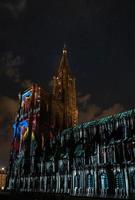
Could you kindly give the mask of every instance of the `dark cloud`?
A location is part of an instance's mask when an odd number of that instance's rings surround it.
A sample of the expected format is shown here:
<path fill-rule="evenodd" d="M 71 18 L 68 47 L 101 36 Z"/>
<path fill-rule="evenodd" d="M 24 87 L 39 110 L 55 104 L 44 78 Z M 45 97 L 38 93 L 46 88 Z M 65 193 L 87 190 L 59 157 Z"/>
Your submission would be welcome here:
<path fill-rule="evenodd" d="M 9 1 L 4 1 L 0 2 L 0 6 L 1 10 L 3 9 L 8 11 L 9 14 L 15 18 L 18 18 L 19 14 L 20 14 L 25 10 L 27 2 L 27 0 L 13 0 L 15 1 L 7 0 Z"/>
<path fill-rule="evenodd" d="M 33 84 L 34 83 L 30 80 L 26 80 L 28 79 L 24 80 L 23 80 L 21 84 L 24 89 L 30 88 Z"/>
<path fill-rule="evenodd" d="M 9 53 L 5 53 L 7 54 L 3 56 L 0 61 L 0 76 L 6 76 L 8 78 L 13 80 L 13 82 L 20 82 L 20 75 L 19 68 L 22 64 L 23 63 L 23 59 L 19 56 L 16 56 L 11 53 L 11 52 L 7 52 Z"/>
<path fill-rule="evenodd" d="M 125 111 L 124 110 L 124 106 L 119 103 L 116 103 L 114 104 L 110 107 L 104 110 L 102 110 L 101 115 L 98 117 L 101 117 L 109 115 L 113 115 L 119 112 Z"/>
<path fill-rule="evenodd" d="M 3 134 L 1 135 L 7 136 L 12 133 L 10 131 L 11 129 L 10 128 L 13 121 L 14 121 L 18 110 L 19 102 L 18 100 L 15 100 L 9 97 L 5 96 L 1 97 L 0 98 L 0 135 Z"/>
<path fill-rule="evenodd" d="M 89 94 L 85 94 L 87 95 L 82 95 L 80 99 L 80 96 L 78 101 L 79 103 L 79 122 L 81 123 L 86 121 L 95 120 L 93 119 L 98 119 L 105 116 L 112 115 L 116 114 L 116 113 L 124 111 L 124 106 L 119 103 L 115 103 L 111 106 L 105 109 L 100 106 L 97 105 L 90 102 L 90 99 L 91 95 Z"/>
<path fill-rule="evenodd" d="M 87 94 L 85 95 L 79 95 L 78 101 L 80 104 L 87 105 L 87 103 L 90 99 L 91 98 L 91 94 Z"/>
<path fill-rule="evenodd" d="M 17 112 L 18 105 L 18 101 L 6 96 L 4 96 L 0 98 L 0 115 L 3 116 L 9 116 L 14 117 L 16 112 Z"/>
<path fill-rule="evenodd" d="M 19 82 L 20 81 L 20 77 L 18 68 L 16 67 L 11 67 L 13 66 L 9 67 L 5 70 L 5 75 L 6 75 L 11 79 L 16 82 Z"/>
<path fill-rule="evenodd" d="M 96 118 L 100 115 L 101 111 L 101 108 L 98 106 L 94 104 L 89 104 L 91 105 L 87 105 L 87 109 L 80 110 L 79 113 L 79 123 L 80 123 L 92 120 Z"/>
<path fill-rule="evenodd" d="M 21 72 L 20 72 L 21 70 L 20 69 L 22 65 L 24 62 L 24 60 L 20 57 L 22 56 L 17 56 L 12 54 L 14 53 L 9 52 L 7 54 L 6 52 L 6 56 L 5 54 L 0 61 L 0 76 L 3 77 L 10 79 L 11 82 L 16 83 L 20 85 L 20 88 L 25 89 L 32 86 L 33 82 L 31 80 L 27 79 L 23 79 L 22 76 Z"/>

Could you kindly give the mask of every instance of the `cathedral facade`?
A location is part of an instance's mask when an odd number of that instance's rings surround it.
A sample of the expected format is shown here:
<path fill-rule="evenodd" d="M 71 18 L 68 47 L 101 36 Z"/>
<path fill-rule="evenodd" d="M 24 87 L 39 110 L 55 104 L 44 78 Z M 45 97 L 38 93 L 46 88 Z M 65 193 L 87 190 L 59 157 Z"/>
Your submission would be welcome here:
<path fill-rule="evenodd" d="M 78 196 L 100 196 L 104 198 L 112 197 L 117 198 L 126 198 L 135 196 L 135 109 L 131 110 L 111 116 L 105 117 L 94 121 L 78 124 L 78 112 L 76 100 L 76 90 L 75 79 L 70 69 L 67 54 L 67 49 L 64 47 L 58 69 L 53 78 L 53 88 L 51 94 L 44 90 L 38 85 L 34 84 L 31 88 L 19 95 L 20 105 L 13 128 L 14 132 L 11 150 L 9 166 L 6 186 L 6 190 L 12 191 L 29 192 L 62 193 Z"/>

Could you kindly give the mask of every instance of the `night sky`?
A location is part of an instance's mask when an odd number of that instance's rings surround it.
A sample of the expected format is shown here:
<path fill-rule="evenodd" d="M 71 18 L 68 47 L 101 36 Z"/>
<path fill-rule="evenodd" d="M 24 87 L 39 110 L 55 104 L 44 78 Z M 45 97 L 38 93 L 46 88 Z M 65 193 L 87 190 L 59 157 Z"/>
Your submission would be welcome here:
<path fill-rule="evenodd" d="M 12 133 L 11 125 L 13 122 L 17 108 L 18 101 L 18 92 L 24 90 L 34 82 L 39 83 L 43 88 L 48 89 L 51 84 L 51 79 L 58 66 L 64 43 L 66 43 L 68 51 L 70 66 L 76 78 L 77 84 L 77 92 L 80 115 L 80 122 L 98 118 L 102 116 L 112 114 L 129 109 L 134 108 L 135 100 L 135 94 L 134 90 L 135 80 L 135 8 L 134 1 L 110 0 L 37 0 L 1 0 L 0 3 L 0 166 L 8 164 L 9 150 Z"/>

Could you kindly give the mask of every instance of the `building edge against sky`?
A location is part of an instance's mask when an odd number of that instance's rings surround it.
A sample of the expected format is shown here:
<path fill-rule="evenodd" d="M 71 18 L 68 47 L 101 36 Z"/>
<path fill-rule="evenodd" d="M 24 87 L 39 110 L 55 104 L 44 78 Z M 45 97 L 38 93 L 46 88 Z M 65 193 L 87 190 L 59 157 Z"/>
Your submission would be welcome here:
<path fill-rule="evenodd" d="M 39 86 L 35 84 L 31 88 L 20 95 L 20 106 L 16 120 L 14 124 L 14 133 L 6 186 L 6 190 L 25 191 L 30 192 L 34 191 L 58 193 L 67 193 L 72 195 L 87 196 L 101 196 L 105 198 L 109 196 L 126 198 L 135 196 L 135 109 L 129 111 L 117 114 L 113 116 L 106 117 L 96 121 L 92 121 L 77 125 L 78 121 L 78 111 L 76 101 L 76 92 L 75 79 L 70 69 L 67 56 L 67 49 L 64 47 L 58 69 L 53 78 L 53 89 L 52 94 L 48 93 Z"/>

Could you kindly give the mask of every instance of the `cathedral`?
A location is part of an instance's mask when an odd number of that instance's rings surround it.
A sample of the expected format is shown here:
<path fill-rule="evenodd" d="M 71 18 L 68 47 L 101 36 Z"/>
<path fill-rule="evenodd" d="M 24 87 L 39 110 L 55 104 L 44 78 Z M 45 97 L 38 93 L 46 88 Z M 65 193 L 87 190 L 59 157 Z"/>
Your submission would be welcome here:
<path fill-rule="evenodd" d="M 32 192 L 53 193 L 66 194 L 74 196 L 101 197 L 106 198 L 110 197 L 115 198 L 135 198 L 135 109 L 102 118 L 101 119 L 78 124 L 78 112 L 76 94 L 76 85 L 75 78 L 70 69 L 68 58 L 68 53 L 66 47 L 64 47 L 57 70 L 53 77 L 52 83 L 52 92 L 50 93 L 36 84 L 24 92 L 19 94 L 19 109 L 13 127 L 13 138 L 11 146 L 10 158 L 6 183 L 6 191 Z"/>

